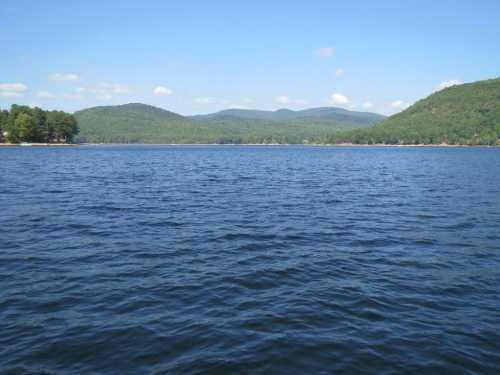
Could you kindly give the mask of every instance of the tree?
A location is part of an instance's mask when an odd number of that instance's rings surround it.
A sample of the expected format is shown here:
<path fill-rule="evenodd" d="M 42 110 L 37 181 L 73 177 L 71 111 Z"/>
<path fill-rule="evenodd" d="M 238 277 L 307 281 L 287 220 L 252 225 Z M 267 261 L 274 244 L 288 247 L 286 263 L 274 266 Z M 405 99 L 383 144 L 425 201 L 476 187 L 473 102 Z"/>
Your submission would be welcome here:
<path fill-rule="evenodd" d="M 57 142 L 72 142 L 74 137 L 78 133 L 78 129 L 76 119 L 71 115 L 61 111 L 52 111 L 47 114 L 48 133 L 50 134 L 50 140 Z"/>
<path fill-rule="evenodd" d="M 0 110 L 0 142 L 3 142 L 4 138 L 4 134 L 3 133 L 7 131 L 7 121 L 9 113 L 8 111 L 4 110 Z"/>
<path fill-rule="evenodd" d="M 17 134 L 18 138 L 22 141 L 31 141 L 37 139 L 37 123 L 35 117 L 26 113 L 20 113 L 14 121 L 14 125 L 17 130 Z"/>
<path fill-rule="evenodd" d="M 0 141 L 3 141 L 2 135 L 5 131 L 7 134 L 6 138 L 9 142 L 16 143 L 23 141 L 28 142 L 72 142 L 74 137 L 78 131 L 77 122 L 73 116 L 61 111 L 55 111 L 47 112 L 37 107 L 33 108 L 26 106 L 12 105 L 10 111 L 0 111 Z"/>
<path fill-rule="evenodd" d="M 65 113 L 64 113 L 62 117 L 62 122 L 59 131 L 60 134 L 62 139 L 66 142 L 73 142 L 73 140 L 74 136 L 78 133 L 78 129 L 76 119 L 72 115 Z"/>
<path fill-rule="evenodd" d="M 49 136 L 47 121 L 46 116 L 46 112 L 37 107 L 30 109 L 31 114 L 36 122 L 36 133 L 34 136 L 33 140 L 39 142 L 49 142 Z"/>

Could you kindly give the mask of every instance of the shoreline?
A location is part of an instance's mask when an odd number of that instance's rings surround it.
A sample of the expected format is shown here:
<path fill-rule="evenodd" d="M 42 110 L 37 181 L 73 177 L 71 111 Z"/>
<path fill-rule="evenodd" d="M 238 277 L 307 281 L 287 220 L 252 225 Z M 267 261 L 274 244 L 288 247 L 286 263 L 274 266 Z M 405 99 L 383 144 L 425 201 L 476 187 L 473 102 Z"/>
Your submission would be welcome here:
<path fill-rule="evenodd" d="M 27 142 L 25 143 L 0 143 L 0 147 L 50 147 L 71 146 L 78 146 L 82 144 L 75 143 L 71 144 L 65 143 L 35 143 Z"/>
<path fill-rule="evenodd" d="M 310 143 L 266 143 L 268 144 L 260 143 L 227 143 L 223 144 L 215 143 L 81 143 L 80 146 L 134 146 L 132 145 L 141 146 L 273 146 L 294 146 L 317 147 L 424 147 L 447 148 L 461 148 L 484 147 L 493 148 L 500 147 L 500 145 L 460 145 L 438 144 L 356 144 L 346 143 L 332 144 Z"/>
<path fill-rule="evenodd" d="M 473 145 L 431 144 L 356 144 L 348 143 L 328 144 L 310 143 L 306 144 L 300 143 L 266 143 L 228 143 L 224 144 L 214 143 L 74 143 L 70 144 L 66 143 L 0 143 L 0 147 L 57 147 L 80 146 L 260 146 L 264 147 L 287 146 L 324 147 L 398 147 L 407 148 L 405 147 L 416 148 L 428 147 L 437 148 L 475 148 L 480 147 L 495 148 L 500 147 L 500 145 Z"/>

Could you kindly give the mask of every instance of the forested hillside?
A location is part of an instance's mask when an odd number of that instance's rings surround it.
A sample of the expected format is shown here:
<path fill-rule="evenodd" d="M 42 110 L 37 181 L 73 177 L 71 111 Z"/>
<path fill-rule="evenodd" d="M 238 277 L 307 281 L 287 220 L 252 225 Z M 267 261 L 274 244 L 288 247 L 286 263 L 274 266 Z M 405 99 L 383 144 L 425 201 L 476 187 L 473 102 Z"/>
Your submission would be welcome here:
<path fill-rule="evenodd" d="M 404 111 L 388 118 L 379 124 L 369 129 L 357 130 L 335 135 L 329 139 L 331 143 L 348 142 L 363 144 L 428 144 L 495 145 L 500 143 L 500 78 L 459 85 L 447 88 L 419 101 Z"/>
<path fill-rule="evenodd" d="M 270 111 L 229 110 L 210 115 L 186 117 L 162 109 L 139 103 L 123 105 L 91 108 L 75 113 L 81 131 L 78 138 L 80 142 L 103 143 L 318 143 L 325 142 L 327 138 L 339 131 L 370 126 L 384 119 L 382 115 L 349 111 L 337 108 L 328 108 L 299 111 L 284 110 Z"/>

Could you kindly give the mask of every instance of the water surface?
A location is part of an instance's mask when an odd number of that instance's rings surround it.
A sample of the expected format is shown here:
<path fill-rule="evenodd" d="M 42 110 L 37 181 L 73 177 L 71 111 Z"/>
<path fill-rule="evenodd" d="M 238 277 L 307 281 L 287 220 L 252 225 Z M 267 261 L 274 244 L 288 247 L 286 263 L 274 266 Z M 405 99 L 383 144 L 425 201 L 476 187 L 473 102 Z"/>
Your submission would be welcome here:
<path fill-rule="evenodd" d="M 0 148 L 0 373 L 89 374 L 181 374 L 480 373 L 500 373 L 500 148 L 388 148 L 205 146 L 86 146 L 66 148 Z"/>

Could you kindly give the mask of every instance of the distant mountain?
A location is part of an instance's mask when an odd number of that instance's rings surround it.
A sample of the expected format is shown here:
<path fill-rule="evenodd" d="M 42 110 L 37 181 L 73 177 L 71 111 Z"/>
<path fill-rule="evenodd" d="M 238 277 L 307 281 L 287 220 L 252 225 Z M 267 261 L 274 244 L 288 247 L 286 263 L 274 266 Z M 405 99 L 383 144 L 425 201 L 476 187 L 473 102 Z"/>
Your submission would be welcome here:
<path fill-rule="evenodd" d="M 365 112 L 356 112 L 334 107 L 322 107 L 296 111 L 288 109 L 281 109 L 274 111 L 253 110 L 241 109 L 230 109 L 211 114 L 205 115 L 191 116 L 196 120 L 208 120 L 233 118 L 240 119 L 252 119 L 272 121 L 289 121 L 328 120 L 337 123 L 355 124 L 366 125 L 371 125 L 384 119 L 385 116 L 373 113 Z"/>
<path fill-rule="evenodd" d="M 290 143 L 323 142 L 331 135 L 341 130 L 353 129 L 370 126 L 382 120 L 383 116 L 370 113 L 355 112 L 336 108 L 319 108 L 301 111 L 295 111 L 284 109 L 276 111 L 266 111 L 231 109 L 213 114 L 187 117 L 162 109 L 139 103 L 132 103 L 118 106 L 106 106 L 90 108 L 74 113 L 81 131 L 76 141 L 96 143 Z"/>
<path fill-rule="evenodd" d="M 491 145 L 500 144 L 500 78 L 453 86 L 435 93 L 424 99 L 419 101 L 404 111 L 388 118 L 379 124 L 369 129 L 357 130 L 335 135 L 330 139 L 335 142 L 372 143 L 401 144 L 436 144 Z"/>
<path fill-rule="evenodd" d="M 229 109 L 210 114 L 204 115 L 196 115 L 191 117 L 192 119 L 197 120 L 231 119 L 246 119 L 269 120 L 276 121 L 281 120 L 285 120 L 289 119 L 293 117 L 294 111 L 283 109 L 276 111 L 253 110 L 241 109 Z"/>

